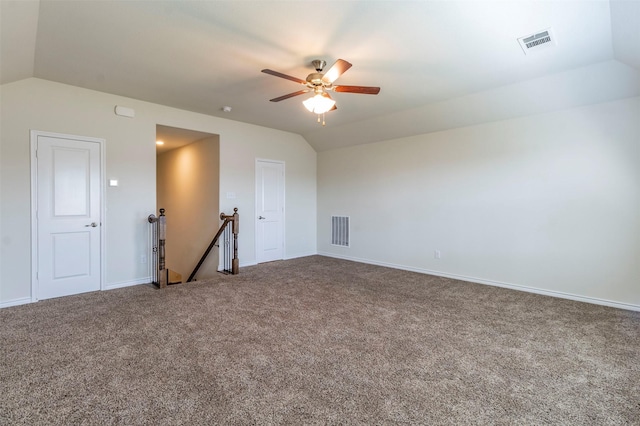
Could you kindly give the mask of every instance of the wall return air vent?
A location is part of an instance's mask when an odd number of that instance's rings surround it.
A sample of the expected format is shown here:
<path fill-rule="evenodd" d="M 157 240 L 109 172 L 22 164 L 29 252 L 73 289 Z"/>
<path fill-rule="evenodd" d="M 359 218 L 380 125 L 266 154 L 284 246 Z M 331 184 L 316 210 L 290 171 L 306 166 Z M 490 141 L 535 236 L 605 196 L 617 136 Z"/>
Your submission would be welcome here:
<path fill-rule="evenodd" d="M 349 230 L 349 216 L 332 216 L 332 235 L 331 244 L 338 246 L 349 247 L 349 237 L 350 239 Z"/>
<path fill-rule="evenodd" d="M 529 54 L 531 52 L 542 50 L 547 48 L 556 46 L 556 41 L 555 36 L 551 28 L 547 28 L 549 29 L 542 30 L 533 34 L 519 38 L 518 37 L 518 41 L 523 50 L 525 54 Z"/>

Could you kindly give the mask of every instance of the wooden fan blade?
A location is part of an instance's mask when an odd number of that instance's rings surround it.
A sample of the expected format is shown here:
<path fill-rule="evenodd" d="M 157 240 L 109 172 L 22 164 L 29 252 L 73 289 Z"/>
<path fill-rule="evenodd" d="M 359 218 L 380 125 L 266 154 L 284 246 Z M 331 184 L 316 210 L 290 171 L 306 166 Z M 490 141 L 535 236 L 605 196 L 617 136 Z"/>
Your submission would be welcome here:
<path fill-rule="evenodd" d="M 329 83 L 333 83 L 336 79 L 350 68 L 352 64 L 342 59 L 338 59 L 327 71 L 324 75 L 322 79 L 325 82 Z"/>
<path fill-rule="evenodd" d="M 380 91 L 380 87 L 358 86 L 335 86 L 333 90 L 337 92 L 357 93 L 360 94 L 378 94 Z"/>
<path fill-rule="evenodd" d="M 277 102 L 293 97 L 304 94 L 309 92 L 309 90 L 301 90 L 296 92 L 295 92 L 281 96 L 276 98 L 270 99 L 271 102 Z"/>
<path fill-rule="evenodd" d="M 261 72 L 272 75 L 278 77 L 290 80 L 301 84 L 306 85 L 306 81 L 298 78 L 296 77 L 291 76 L 275 71 L 268 69 L 262 69 Z"/>

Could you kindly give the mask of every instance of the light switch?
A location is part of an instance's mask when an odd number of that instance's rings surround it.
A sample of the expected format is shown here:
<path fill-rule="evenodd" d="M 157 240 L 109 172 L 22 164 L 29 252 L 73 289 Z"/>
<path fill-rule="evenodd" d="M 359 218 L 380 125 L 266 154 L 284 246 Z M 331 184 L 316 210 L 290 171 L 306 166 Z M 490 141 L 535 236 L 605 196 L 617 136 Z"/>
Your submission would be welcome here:
<path fill-rule="evenodd" d="M 236 197 L 236 193 L 234 192 L 227 192 L 226 194 L 226 198 L 229 199 L 235 199 Z"/>
<path fill-rule="evenodd" d="M 118 180 L 116 179 L 110 179 L 109 182 L 109 186 L 112 187 L 117 187 L 118 185 Z"/>

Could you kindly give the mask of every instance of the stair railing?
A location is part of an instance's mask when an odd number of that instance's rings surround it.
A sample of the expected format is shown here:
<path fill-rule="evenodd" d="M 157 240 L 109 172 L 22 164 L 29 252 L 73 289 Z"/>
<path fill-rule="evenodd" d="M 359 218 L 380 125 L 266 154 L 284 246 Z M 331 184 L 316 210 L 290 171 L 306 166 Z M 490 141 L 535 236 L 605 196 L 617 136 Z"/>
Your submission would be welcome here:
<path fill-rule="evenodd" d="M 224 221 L 220 227 L 216 234 L 189 277 L 187 282 L 193 281 L 197 272 L 221 236 L 223 236 L 223 258 L 224 264 L 221 272 L 235 274 L 239 273 L 238 245 L 239 219 L 238 208 L 234 208 L 234 214 L 230 215 L 220 214 L 220 219 Z"/>
<path fill-rule="evenodd" d="M 154 284 L 161 288 L 166 288 L 168 279 L 165 267 L 165 256 L 166 234 L 166 223 L 165 208 L 160 208 L 160 217 L 156 217 L 153 213 L 148 216 L 148 221 L 151 225 L 152 253 L 151 257 L 152 279 L 153 284 Z"/>

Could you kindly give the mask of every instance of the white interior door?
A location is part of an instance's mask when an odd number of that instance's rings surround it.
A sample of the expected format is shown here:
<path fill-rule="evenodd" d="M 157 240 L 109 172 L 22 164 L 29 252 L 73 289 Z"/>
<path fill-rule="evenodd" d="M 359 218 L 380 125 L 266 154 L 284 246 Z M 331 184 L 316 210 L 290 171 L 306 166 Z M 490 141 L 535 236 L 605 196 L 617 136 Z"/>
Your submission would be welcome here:
<path fill-rule="evenodd" d="M 101 146 L 99 141 L 78 139 L 74 137 L 56 136 L 35 133 L 37 171 L 35 188 L 36 192 L 37 265 L 36 278 L 36 299 L 44 299 L 98 290 L 101 283 Z"/>
<path fill-rule="evenodd" d="M 264 160 L 256 160 L 256 257 L 258 263 L 284 259 L 284 163 Z"/>

